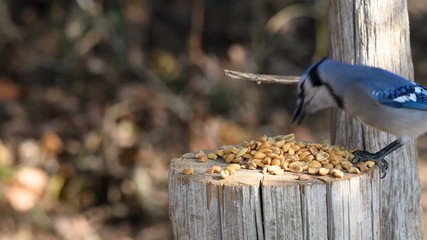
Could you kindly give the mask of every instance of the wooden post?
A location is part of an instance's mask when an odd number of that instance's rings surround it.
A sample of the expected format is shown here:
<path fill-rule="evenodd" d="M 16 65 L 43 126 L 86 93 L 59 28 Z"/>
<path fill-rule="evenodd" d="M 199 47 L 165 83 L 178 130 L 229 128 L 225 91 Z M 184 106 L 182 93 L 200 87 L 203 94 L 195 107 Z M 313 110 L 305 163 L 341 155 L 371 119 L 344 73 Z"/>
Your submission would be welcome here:
<path fill-rule="evenodd" d="M 306 181 L 298 181 L 294 175 L 272 176 L 246 170 L 239 171 L 224 181 L 205 172 L 215 162 L 198 163 L 191 154 L 172 160 L 169 172 L 169 208 L 175 239 L 422 239 L 423 235 L 417 155 L 413 141 L 388 157 L 390 167 L 386 179 L 378 180 L 378 174 L 373 178 L 367 174 L 347 176 L 338 180 L 328 177 L 320 177 Z M 413 73 L 409 42 L 409 28 L 406 2 L 398 0 L 378 0 L 374 1 L 350 0 L 330 0 L 329 16 L 331 52 L 332 58 L 353 63 L 361 63 L 385 68 L 412 79 Z M 335 143 L 349 147 L 365 148 L 370 151 L 376 151 L 396 139 L 393 136 L 379 132 L 347 117 L 343 112 L 335 111 L 332 127 L 332 139 Z M 183 175 L 179 172 L 185 168 L 195 169 L 194 175 Z"/>
<path fill-rule="evenodd" d="M 409 26 L 407 6 L 407 2 L 400 0 L 331 0 L 329 10 L 330 42 L 330 50 L 332 58 L 352 63 L 358 63 L 385 68 L 413 80 L 413 70 L 409 38 Z M 386 178 L 378 182 L 382 190 L 380 194 L 381 208 L 381 239 L 423 239 L 422 210 L 420 204 L 420 190 L 418 170 L 418 157 L 415 144 L 413 141 L 387 157 L 390 166 Z M 351 148 L 356 147 L 370 151 L 376 151 L 395 140 L 394 136 L 377 131 L 353 119 L 348 118 L 342 111 L 334 111 L 331 130 L 332 142 L 341 145 Z"/>
<path fill-rule="evenodd" d="M 226 166 L 224 161 L 211 161 L 199 163 L 192 152 L 181 157 L 172 160 L 169 170 L 169 210 L 175 239 L 269 239 L 320 239 L 380 239 L 378 194 L 379 190 L 377 179 L 365 173 L 358 175 L 348 174 L 343 178 L 339 179 L 328 176 L 318 176 L 305 181 L 297 180 L 297 175 L 289 173 L 277 176 L 267 174 L 263 174 L 258 171 L 241 169 L 227 179 L 221 179 L 218 174 L 208 174 L 205 170 L 214 165 Z M 184 175 L 180 172 L 186 168 L 194 169 L 193 175 Z"/>

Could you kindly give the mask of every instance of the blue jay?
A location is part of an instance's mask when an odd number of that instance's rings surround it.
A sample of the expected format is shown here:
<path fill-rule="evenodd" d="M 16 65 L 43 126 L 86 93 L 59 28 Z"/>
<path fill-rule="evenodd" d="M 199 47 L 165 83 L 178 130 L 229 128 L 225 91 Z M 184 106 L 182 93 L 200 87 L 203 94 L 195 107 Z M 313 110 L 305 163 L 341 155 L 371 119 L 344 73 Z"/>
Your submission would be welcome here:
<path fill-rule="evenodd" d="M 330 107 L 340 108 L 352 117 L 380 130 L 396 135 L 399 138 L 375 153 L 359 150 L 354 153 L 354 163 L 361 162 L 368 160 L 374 160 L 379 167 L 384 178 L 389 164 L 383 158 L 404 145 L 406 141 L 412 138 L 416 138 L 427 131 L 427 88 L 424 87 L 398 75 L 383 69 L 361 65 L 353 65 L 324 58 L 308 68 L 299 81 L 297 106 L 294 115 L 293 122 L 299 123 L 303 120 L 305 113 L 312 113 Z"/>

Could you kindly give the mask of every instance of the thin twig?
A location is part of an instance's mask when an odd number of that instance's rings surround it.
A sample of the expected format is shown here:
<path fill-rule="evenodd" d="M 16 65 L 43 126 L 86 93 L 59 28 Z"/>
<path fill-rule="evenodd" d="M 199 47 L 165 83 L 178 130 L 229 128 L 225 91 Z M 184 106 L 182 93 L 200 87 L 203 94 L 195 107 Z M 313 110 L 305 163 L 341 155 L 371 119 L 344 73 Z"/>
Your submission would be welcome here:
<path fill-rule="evenodd" d="M 297 84 L 300 78 L 300 76 L 291 76 L 273 75 L 269 75 L 257 74 L 241 72 L 229 70 L 225 69 L 224 72 L 226 76 L 235 79 L 243 79 L 245 80 L 257 82 L 258 84 L 265 83 L 277 83 L 290 85 L 291 84 Z"/>

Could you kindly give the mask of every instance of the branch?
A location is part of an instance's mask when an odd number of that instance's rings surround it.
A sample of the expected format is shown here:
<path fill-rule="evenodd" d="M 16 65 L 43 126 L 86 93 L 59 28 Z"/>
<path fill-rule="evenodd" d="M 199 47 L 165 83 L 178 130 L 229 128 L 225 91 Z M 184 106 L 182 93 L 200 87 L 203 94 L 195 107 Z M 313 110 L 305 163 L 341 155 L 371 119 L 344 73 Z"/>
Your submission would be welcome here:
<path fill-rule="evenodd" d="M 257 82 L 258 84 L 265 83 L 272 83 L 289 84 L 287 85 L 293 84 L 297 84 L 300 78 L 300 76 L 293 76 L 271 75 L 267 75 L 248 73 L 235 71 L 224 69 L 224 72 L 227 77 L 235 79 L 243 79 L 245 80 Z"/>

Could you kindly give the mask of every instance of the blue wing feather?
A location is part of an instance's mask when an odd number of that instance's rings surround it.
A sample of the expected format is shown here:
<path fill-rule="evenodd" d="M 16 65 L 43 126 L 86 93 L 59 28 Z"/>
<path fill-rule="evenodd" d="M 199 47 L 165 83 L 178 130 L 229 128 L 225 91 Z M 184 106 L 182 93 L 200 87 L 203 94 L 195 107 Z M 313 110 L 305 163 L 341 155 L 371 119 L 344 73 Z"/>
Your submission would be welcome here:
<path fill-rule="evenodd" d="M 415 83 L 409 82 L 409 83 L 390 89 L 380 91 L 376 91 L 372 92 L 373 96 L 382 104 L 392 107 L 397 108 L 403 108 L 412 109 L 423 110 L 427 111 L 427 89 L 420 85 Z"/>

